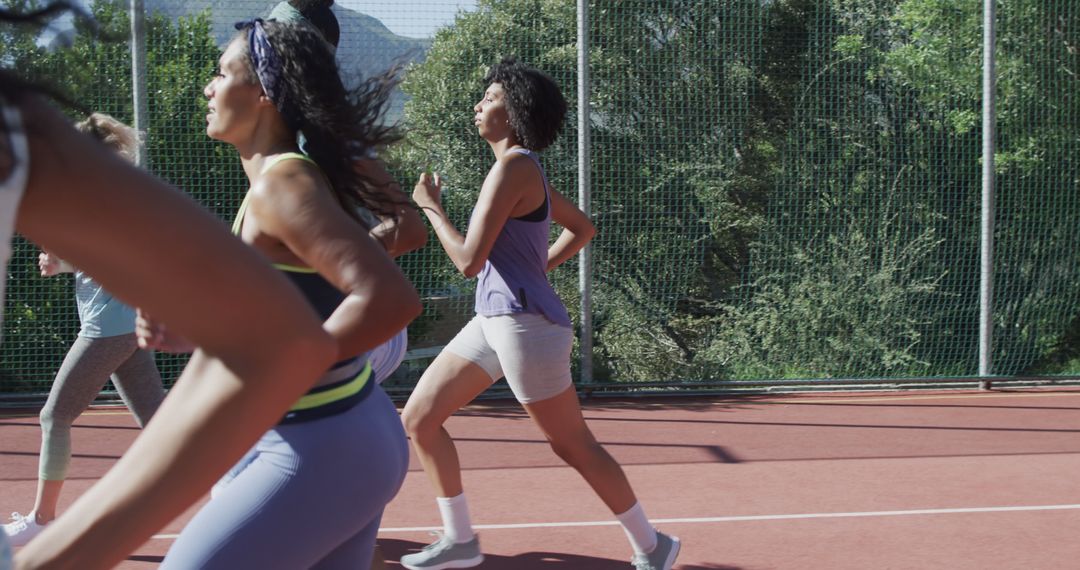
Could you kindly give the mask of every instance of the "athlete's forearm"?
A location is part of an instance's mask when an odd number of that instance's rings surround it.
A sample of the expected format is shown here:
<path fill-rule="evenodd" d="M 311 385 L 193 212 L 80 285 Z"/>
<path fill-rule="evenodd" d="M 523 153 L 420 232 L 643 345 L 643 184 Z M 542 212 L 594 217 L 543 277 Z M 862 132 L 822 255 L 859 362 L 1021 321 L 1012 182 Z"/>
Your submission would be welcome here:
<path fill-rule="evenodd" d="M 260 362 L 241 367 L 227 366 L 220 360 L 197 352 L 153 419 L 115 466 L 61 517 L 19 553 L 17 568 L 111 568 L 156 532 L 203 496 L 217 479 L 307 390 L 313 363 L 321 358 L 318 351 L 306 352 L 299 345 L 284 353 L 267 352 Z"/>
<path fill-rule="evenodd" d="M 379 193 L 385 204 L 393 204 L 396 216 L 381 217 L 378 225 L 370 231 L 370 235 L 382 244 L 390 256 L 394 258 L 420 248 L 426 243 L 427 233 L 418 214 L 402 191 L 398 183 L 389 173 L 379 159 L 366 158 L 353 162 L 357 172 L 371 180 L 375 191 Z"/>
<path fill-rule="evenodd" d="M 227 232 L 218 219 L 200 208 L 188 197 L 126 163 L 102 145 L 74 131 L 62 116 L 41 102 L 23 105 L 31 131 L 31 174 L 16 224 L 20 233 L 75 264 L 124 301 L 147 309 L 207 351 L 196 355 L 156 415 L 125 456 L 66 513 L 18 554 L 18 568 L 76 568 L 111 567 L 196 500 L 311 384 L 333 361 L 336 349 L 300 293 L 284 277 Z M 168 253 L 169 263 L 161 263 L 163 252 Z"/>
<path fill-rule="evenodd" d="M 404 206 L 398 209 L 396 218 L 388 217 L 369 232 L 385 249 L 392 259 L 425 246 L 427 238 L 427 232 L 415 210 L 408 206 Z"/>
<path fill-rule="evenodd" d="M 344 300 L 324 324 L 325 329 L 338 343 L 338 360 L 356 356 L 375 348 L 404 328 L 423 310 L 419 297 L 412 285 L 402 276 L 399 280 L 393 279 L 381 284 L 378 289 L 364 295 L 352 294 Z"/>
<path fill-rule="evenodd" d="M 575 255 L 587 245 L 593 236 L 595 232 L 582 233 L 564 229 L 553 245 L 549 248 L 548 255 L 547 271 L 551 271 Z"/>
<path fill-rule="evenodd" d="M 440 205 L 423 208 L 423 210 L 431 225 L 435 234 L 447 255 L 458 270 L 468 278 L 475 276 L 476 272 L 472 266 L 474 265 L 469 257 L 465 247 L 465 238 L 450 221 L 446 213 Z"/>

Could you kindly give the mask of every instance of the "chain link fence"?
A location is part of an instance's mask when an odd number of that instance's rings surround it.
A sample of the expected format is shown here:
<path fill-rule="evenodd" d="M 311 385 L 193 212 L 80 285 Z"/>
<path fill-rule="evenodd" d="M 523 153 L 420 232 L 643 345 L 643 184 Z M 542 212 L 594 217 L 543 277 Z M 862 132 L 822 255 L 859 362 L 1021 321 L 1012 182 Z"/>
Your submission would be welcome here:
<path fill-rule="evenodd" d="M 562 137 L 543 157 L 553 186 L 574 199 L 586 188 L 598 233 L 592 245 L 589 287 L 582 287 L 576 258 L 550 276 L 592 343 L 586 354 L 576 353 L 575 373 L 586 370 L 585 390 L 821 388 L 838 386 L 971 385 L 979 372 L 982 2 L 927 0 L 594 0 L 582 7 L 572 0 L 338 1 L 334 8 L 342 27 L 339 66 L 349 82 L 402 61 L 410 63 L 388 116 L 407 128 L 408 138 L 384 157 L 406 190 L 425 168 L 444 174 L 447 210 L 462 228 L 493 157 L 470 123 L 487 66 L 512 53 L 557 79 L 572 107 Z M 992 376 L 1015 383 L 1069 383 L 1080 370 L 1080 40 L 1080 5 L 1066 0 L 1018 0 L 998 6 Z M 205 87 L 236 21 L 269 14 L 273 1 L 145 0 L 146 168 L 188 192 L 221 217 L 230 220 L 247 186 L 234 150 L 204 136 Z M 0 366 L 0 391 L 9 402 L 41 399 L 78 329 L 70 278 L 37 276 L 35 246 L 19 241 L 11 263 Z M 48 75 L 85 107 L 133 121 L 131 45 L 80 36 L 71 21 L 59 21 L 43 33 L 4 28 L 0 60 L 33 76 Z M 429 360 L 472 314 L 472 284 L 456 273 L 433 237 L 426 248 L 399 260 L 426 300 L 424 314 L 410 327 L 410 358 L 386 386 L 405 394 Z M 584 13 L 588 35 L 588 179 L 578 175 L 578 18 Z M 107 31 L 126 38 L 130 29 L 128 3 L 97 2 L 89 7 Z M 172 382 L 185 358 L 159 354 L 163 375 Z"/>

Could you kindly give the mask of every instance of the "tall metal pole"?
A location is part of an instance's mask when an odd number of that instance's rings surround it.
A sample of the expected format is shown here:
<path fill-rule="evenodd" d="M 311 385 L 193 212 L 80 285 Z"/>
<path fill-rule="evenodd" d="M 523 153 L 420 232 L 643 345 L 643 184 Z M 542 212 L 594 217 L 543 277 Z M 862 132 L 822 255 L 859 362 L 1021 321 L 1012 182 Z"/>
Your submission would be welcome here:
<path fill-rule="evenodd" d="M 136 163 L 143 168 L 148 168 L 148 156 L 146 150 L 145 138 L 149 124 L 147 95 L 146 50 L 146 34 L 144 4 L 143 0 L 130 0 L 131 43 L 132 65 L 132 86 L 134 117 L 134 127 L 140 135 L 140 143 L 137 150 Z"/>
<path fill-rule="evenodd" d="M 983 34 L 982 133 L 983 140 L 982 153 L 982 196 L 980 241 L 981 265 L 979 339 L 979 364 L 980 388 L 985 390 L 991 387 L 993 315 L 993 281 L 994 277 L 993 254 L 994 219 L 995 169 L 994 157 L 996 132 L 995 112 L 996 83 L 995 79 L 996 13 L 995 0 L 984 0 Z"/>
<path fill-rule="evenodd" d="M 591 218 L 590 165 L 590 119 L 591 109 L 589 101 L 590 86 L 589 75 L 589 19 L 588 0 L 577 0 L 577 24 L 578 60 L 577 64 L 578 86 L 578 153 L 579 207 Z M 580 382 L 587 384 L 593 382 L 592 351 L 593 353 L 592 292 L 592 249 L 590 244 L 580 251 L 579 266 L 579 290 L 581 302 L 580 313 L 581 328 L 580 341 Z"/>

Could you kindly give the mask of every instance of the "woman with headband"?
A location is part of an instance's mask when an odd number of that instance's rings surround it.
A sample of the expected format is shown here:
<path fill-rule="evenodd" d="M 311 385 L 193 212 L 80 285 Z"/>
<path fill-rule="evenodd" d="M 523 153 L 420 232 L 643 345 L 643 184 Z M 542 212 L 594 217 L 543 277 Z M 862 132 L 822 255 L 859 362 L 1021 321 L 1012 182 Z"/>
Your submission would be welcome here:
<path fill-rule="evenodd" d="M 427 231 L 415 209 L 406 204 L 397 202 L 395 216 L 382 215 L 378 218 L 362 207 L 357 210 L 372 230 L 368 233 L 381 244 L 390 256 L 394 258 L 422 247 L 427 240 Z M 337 19 L 330 8 L 334 0 L 289 0 L 280 2 L 271 10 L 268 18 L 281 22 L 304 22 L 313 25 L 327 42 L 332 51 L 336 50 L 340 37 L 340 30 Z M 396 370 L 403 360 L 407 349 L 407 329 L 403 328 L 391 338 L 371 351 L 368 356 L 375 382 L 380 384 Z M 368 148 L 364 155 L 355 158 L 354 165 L 360 172 L 377 181 L 375 188 L 387 201 L 400 201 L 404 196 L 397 183 L 390 175 L 372 148 Z M 215 485 L 211 494 L 216 498 L 255 458 L 258 451 L 252 450 Z M 372 569 L 385 567 L 382 555 L 376 545 L 372 559 Z"/>
<path fill-rule="evenodd" d="M 370 234 L 380 243 L 391 257 L 395 258 L 420 248 L 427 242 L 427 231 L 419 215 L 377 156 L 376 149 L 369 146 L 365 148 L 363 154 L 354 157 L 354 166 L 363 175 L 377 183 L 373 187 L 385 201 L 394 204 L 393 215 L 376 215 L 361 206 L 358 211 L 365 222 L 372 227 Z M 289 0 L 280 2 L 271 10 L 268 19 L 284 22 L 303 22 L 313 25 L 330 46 L 332 52 L 336 52 L 340 38 L 340 29 L 338 21 L 331 8 L 335 0 Z M 376 381 L 380 383 L 392 374 L 403 360 L 407 347 L 407 330 L 403 329 L 389 340 L 372 351 L 369 356 Z"/>
<path fill-rule="evenodd" d="M 328 46 L 310 25 L 256 20 L 238 24 L 240 31 L 221 56 L 219 71 L 204 91 L 208 99 L 207 135 L 236 147 L 251 185 L 236 217 L 232 231 L 265 256 L 299 287 L 326 322 L 325 327 L 339 342 L 339 360 L 256 446 L 253 460 L 187 525 L 164 559 L 163 568 L 367 568 L 383 510 L 396 493 L 408 467 L 407 443 L 395 407 L 373 380 L 366 353 L 405 325 L 420 309 L 414 290 L 405 286 L 406 294 L 381 298 L 378 307 L 361 291 L 388 273 L 401 274 L 355 214 L 357 206 L 391 218 L 399 205 L 373 189 L 380 181 L 366 177 L 353 166 L 354 154 L 394 141 L 395 131 L 380 124 L 381 111 L 396 80 L 390 75 L 375 77 L 351 95 L 344 87 Z M 155 322 L 146 322 L 144 335 L 164 347 L 171 346 Z M 302 133 L 306 154 L 299 153 L 298 136 Z"/>
<path fill-rule="evenodd" d="M 405 196 L 398 184 L 388 172 L 373 148 L 367 148 L 363 155 L 354 158 L 354 167 L 363 175 L 376 182 L 372 188 L 386 201 L 394 204 L 394 215 L 376 216 L 362 206 L 356 209 L 365 223 L 372 228 L 369 232 L 393 259 L 418 249 L 426 243 L 427 231 L 415 208 L 404 200 Z M 334 0 L 289 0 L 280 2 L 271 10 L 268 19 L 285 23 L 298 22 L 312 24 L 327 42 L 332 52 L 336 51 L 340 35 L 337 19 L 330 8 Z M 368 356 L 375 382 L 381 384 L 399 367 L 407 351 L 407 328 L 403 328 L 391 338 L 371 351 Z M 248 454 L 213 487 L 212 495 L 218 495 L 254 457 L 254 452 Z M 302 136 L 299 145 L 302 153 L 305 141 Z"/>

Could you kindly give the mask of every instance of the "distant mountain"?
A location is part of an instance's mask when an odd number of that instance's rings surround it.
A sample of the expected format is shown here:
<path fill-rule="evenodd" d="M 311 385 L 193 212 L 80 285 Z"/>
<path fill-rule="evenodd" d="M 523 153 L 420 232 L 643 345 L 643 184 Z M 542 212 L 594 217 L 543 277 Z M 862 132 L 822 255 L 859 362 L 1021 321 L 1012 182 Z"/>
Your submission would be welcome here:
<path fill-rule="evenodd" d="M 341 29 L 341 39 L 337 54 L 338 64 L 346 83 L 352 83 L 358 79 L 389 68 L 396 62 L 421 62 L 431 42 L 427 39 L 417 39 L 396 35 L 374 17 L 335 4 L 333 10 L 339 21 Z M 233 23 L 259 16 L 265 17 L 277 1 L 250 2 L 224 2 L 220 0 L 145 0 L 145 6 L 148 14 L 158 13 L 172 19 L 209 10 L 212 27 L 211 31 L 219 45 L 223 46 L 236 33 Z M 401 116 L 404 100 L 402 95 L 398 94 L 393 98 L 389 118 L 394 122 Z"/>
<path fill-rule="evenodd" d="M 375 18 L 355 11 L 334 6 L 334 11 L 338 18 L 342 33 L 338 54 L 339 63 L 344 70 L 356 70 L 366 74 L 383 71 L 399 61 L 421 62 L 431 44 L 431 39 L 417 39 L 396 35 Z"/>

